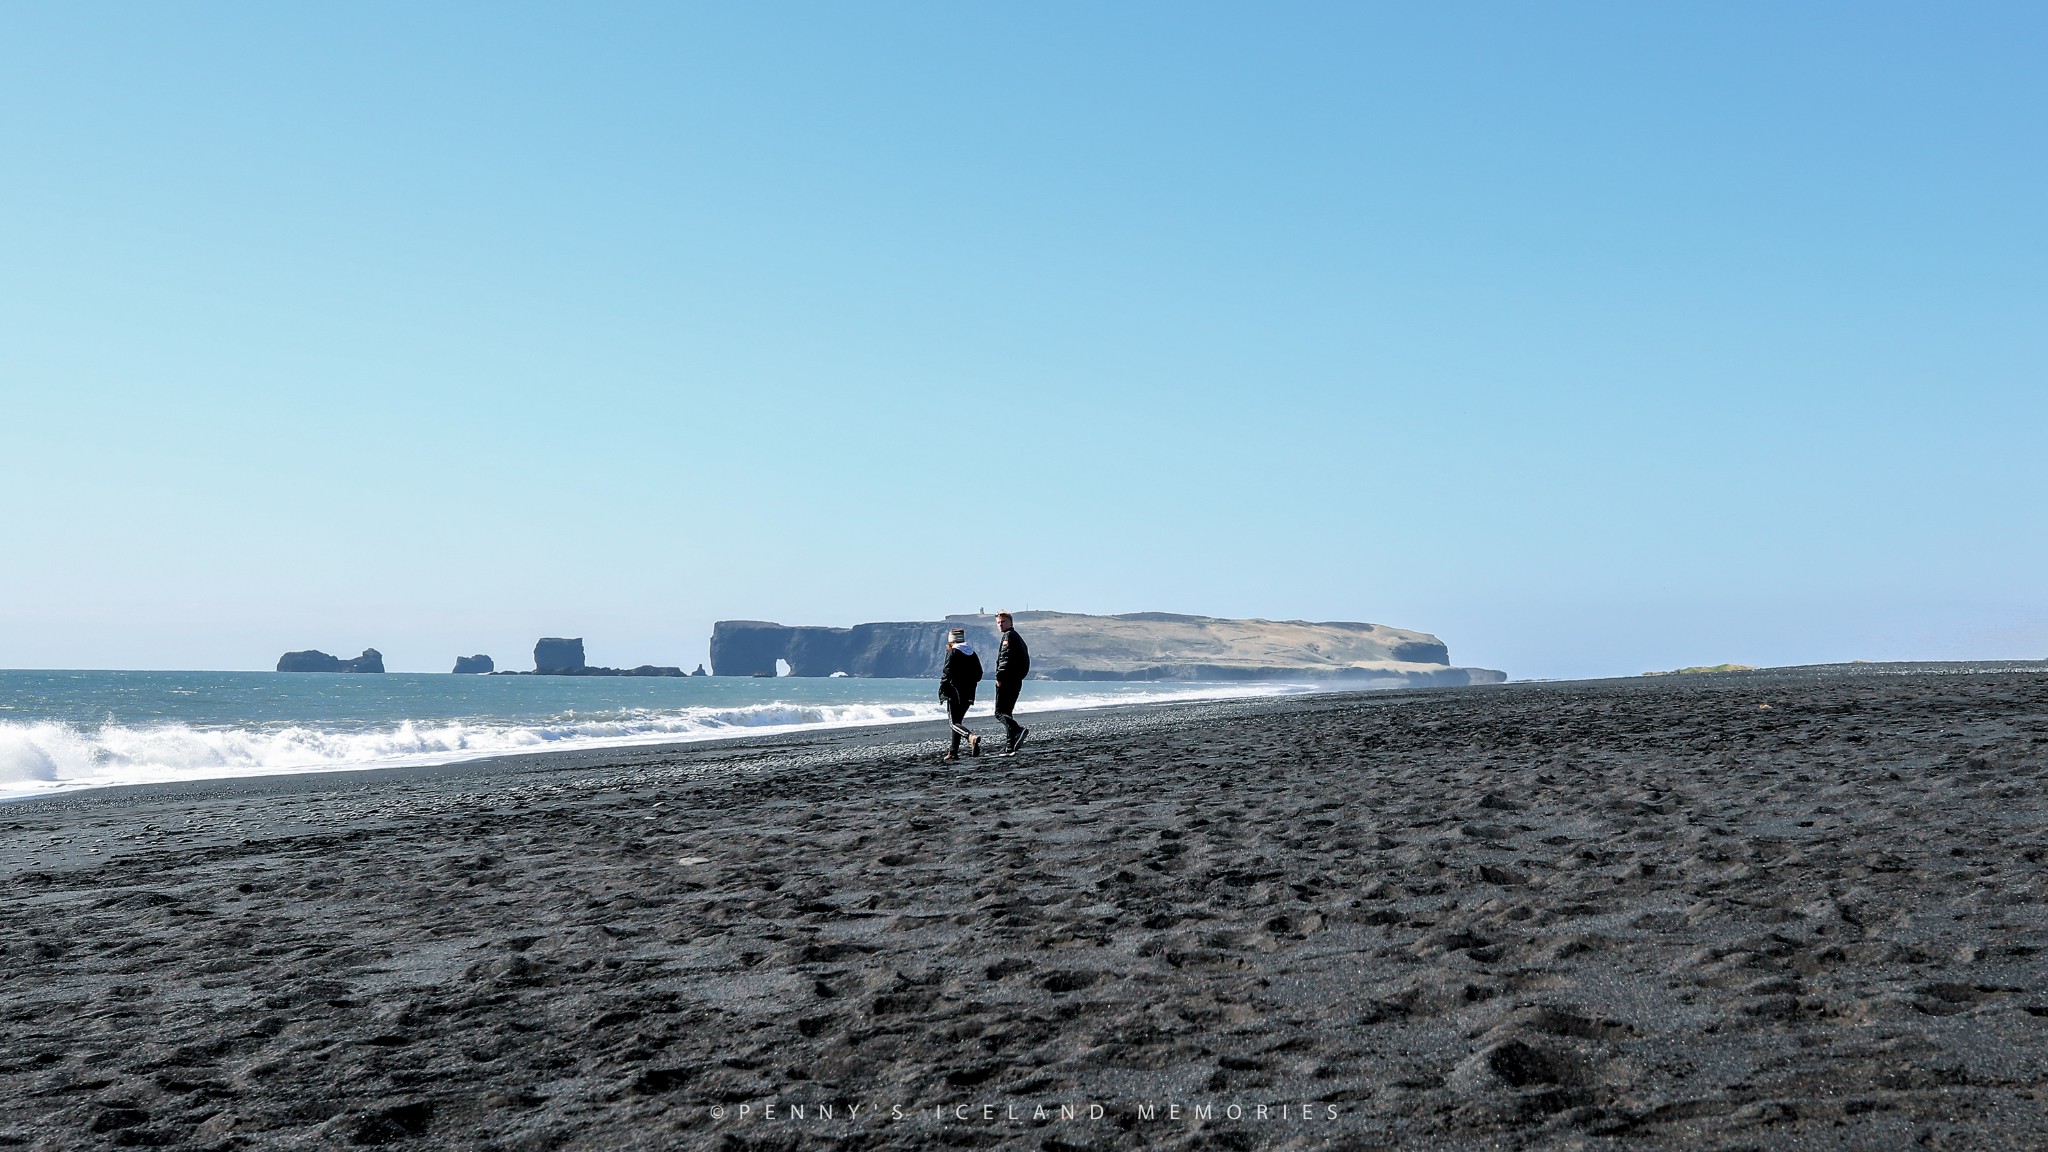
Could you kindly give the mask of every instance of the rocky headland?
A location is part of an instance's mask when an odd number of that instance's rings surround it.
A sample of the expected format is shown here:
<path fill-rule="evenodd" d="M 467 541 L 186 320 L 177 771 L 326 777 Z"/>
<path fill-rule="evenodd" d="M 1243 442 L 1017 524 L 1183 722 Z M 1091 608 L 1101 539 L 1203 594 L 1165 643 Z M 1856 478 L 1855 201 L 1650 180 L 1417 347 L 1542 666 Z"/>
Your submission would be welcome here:
<path fill-rule="evenodd" d="M 1016 613 L 1016 626 L 1031 645 L 1034 678 L 1061 680 L 1225 680 L 1302 678 L 1386 683 L 1390 686 L 1452 686 L 1502 682 L 1506 674 L 1496 670 L 1452 666 L 1443 641 L 1424 633 L 1368 623 L 1244 620 L 1149 612 L 1105 616 L 1044 611 Z M 998 637 L 993 615 L 961 613 L 940 621 L 865 623 L 848 628 L 787 626 L 763 621 L 719 621 L 715 626 L 709 650 L 715 674 L 749 676 L 775 673 L 778 661 L 787 662 L 791 675 L 922 678 L 938 675 L 948 629 L 962 626 L 976 646 L 993 653 Z M 988 675 L 993 676 L 993 659 L 983 661 Z"/>
<path fill-rule="evenodd" d="M 385 673 L 381 653 L 373 648 L 366 648 L 357 658 L 344 660 L 318 650 L 287 652 L 277 661 L 276 672 Z"/>

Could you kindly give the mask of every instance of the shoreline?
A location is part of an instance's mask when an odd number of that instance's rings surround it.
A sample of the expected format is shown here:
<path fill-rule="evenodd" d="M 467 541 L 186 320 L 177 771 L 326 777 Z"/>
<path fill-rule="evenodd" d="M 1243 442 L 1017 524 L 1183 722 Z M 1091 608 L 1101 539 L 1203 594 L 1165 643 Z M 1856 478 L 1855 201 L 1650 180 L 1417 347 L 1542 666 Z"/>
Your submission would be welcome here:
<path fill-rule="evenodd" d="M 95 785 L 36 795 L 0 797 L 0 813 L 20 804 L 47 803 L 112 794 L 167 797 L 192 792 L 208 797 L 215 786 L 230 789 L 272 781 L 288 792 L 344 787 L 350 780 L 405 780 L 449 774 L 490 774 L 496 769 L 525 773 L 590 768 L 654 758 L 701 757 L 727 750 L 768 743 L 778 747 L 813 744 L 836 747 L 904 743 L 907 729 L 930 730 L 929 743 L 945 743 L 945 719 L 904 718 L 789 727 L 680 740 L 658 738 L 647 742 L 547 748 L 524 752 L 488 752 L 469 757 L 417 763 L 293 769 L 243 775 L 200 776 L 187 780 Z M 1138 715 L 1156 709 L 1215 704 L 1309 699 L 1329 695 L 1368 694 L 1386 696 L 1423 692 L 1460 691 L 1465 688 L 1378 689 L 1338 686 L 1320 686 L 1302 692 L 1144 701 L 1018 713 L 1019 719 L 1038 718 L 1054 725 L 1069 725 L 1084 718 Z M 966 722 L 992 742 L 999 741 L 1001 728 L 987 712 L 970 712 Z"/>
<path fill-rule="evenodd" d="M 318 694 L 298 701 L 300 710 L 249 716 L 215 707 L 190 716 L 106 718 L 98 729 L 74 716 L 0 721 L 0 772 L 10 772 L 0 804 L 115 787 L 188 784 L 203 780 L 409 769 L 545 754 L 608 754 L 756 737 L 785 738 L 937 721 L 944 715 L 927 681 L 891 682 L 871 690 L 835 690 L 847 681 L 829 680 L 780 691 L 731 694 L 732 685 L 698 698 L 646 700 L 631 697 L 508 702 L 489 696 L 452 703 L 448 697 L 385 700 L 381 715 L 323 715 L 329 703 Z M 1367 690 L 1362 686 L 1272 682 L 1108 684 L 1088 691 L 1052 684 L 1026 695 L 1021 716 L 1125 706 Z M 232 691 L 262 693 L 264 675 L 243 678 Z M 969 722 L 991 723 L 992 699 L 978 702 Z"/>
<path fill-rule="evenodd" d="M 544 747 L 529 751 L 488 751 L 409 763 L 375 763 L 358 766 L 286 767 L 242 774 L 196 776 L 186 780 L 84 785 L 43 793 L 0 796 L 0 812 L 15 805 L 109 792 L 159 789 L 175 791 L 218 782 L 303 779 L 320 784 L 339 777 L 402 778 L 405 774 L 505 764 L 532 770 L 557 757 L 566 765 L 619 757 L 635 759 L 647 754 L 698 748 L 718 748 L 749 741 L 833 740 L 840 735 L 865 731 L 891 731 L 942 723 L 930 718 L 848 720 L 816 725 L 764 726 L 766 730 L 679 739 L 661 736 L 567 747 Z M 1766 681 L 1810 677 L 2048 673 L 2048 661 L 1895 661 L 1786 666 L 1692 673 L 1658 673 L 1576 680 L 1511 680 L 1501 684 L 1422 686 L 1390 688 L 1334 683 L 1307 685 L 1300 692 L 1196 697 L 1099 704 L 1018 715 L 1060 718 L 1116 711 L 1237 700 L 1303 699 L 1326 695 L 1369 694 L 1394 698 L 1418 692 L 1472 691 L 1529 686 L 1616 686 L 1661 679 L 1695 683 L 1726 677 Z M 985 712 L 972 712 L 968 722 L 991 725 L 994 719 Z M 1180 681 L 1159 681 L 1158 686 L 1180 686 Z M 1070 682 L 1046 681 L 1047 688 Z M 1243 685 L 1270 683 L 1244 680 Z"/>
<path fill-rule="evenodd" d="M 418 1148 L 1101 1147 L 2030 1147 L 2048 1119 L 2048 679 L 2033 673 L 1794 674 L 1724 674 L 1142 705 L 1039 714 L 1024 754 L 936 764 L 941 723 L 434 766 L 95 790 L 0 807 L 0 1140 L 38 1149 L 121 1139 L 209 1148 L 390 1142 Z"/>

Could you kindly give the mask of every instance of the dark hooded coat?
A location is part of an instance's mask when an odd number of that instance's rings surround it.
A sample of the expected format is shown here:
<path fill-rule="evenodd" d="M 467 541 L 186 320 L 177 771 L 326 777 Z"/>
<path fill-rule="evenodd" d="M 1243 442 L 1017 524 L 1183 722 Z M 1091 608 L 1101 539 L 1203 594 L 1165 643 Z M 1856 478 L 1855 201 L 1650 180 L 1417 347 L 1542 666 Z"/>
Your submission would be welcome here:
<path fill-rule="evenodd" d="M 969 645 L 949 648 L 942 673 L 939 694 L 943 697 L 970 704 L 975 698 L 978 683 L 983 677 L 982 663 Z"/>

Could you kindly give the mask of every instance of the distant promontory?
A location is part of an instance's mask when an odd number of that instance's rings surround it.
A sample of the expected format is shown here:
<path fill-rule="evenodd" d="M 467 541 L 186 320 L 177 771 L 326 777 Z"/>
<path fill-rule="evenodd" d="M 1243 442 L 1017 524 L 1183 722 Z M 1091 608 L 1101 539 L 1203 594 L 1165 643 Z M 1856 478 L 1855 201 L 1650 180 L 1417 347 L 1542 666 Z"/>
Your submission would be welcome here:
<path fill-rule="evenodd" d="M 374 673 L 385 673 L 381 652 L 367 647 L 357 658 L 344 660 L 317 650 L 287 652 L 277 661 L 276 672 Z"/>
<path fill-rule="evenodd" d="M 1285 679 L 1374 681 L 1393 686 L 1446 686 L 1503 682 L 1503 671 L 1451 666 L 1447 647 L 1432 635 L 1371 623 L 1228 619 L 1150 612 L 1105 616 L 1055 612 L 1018 612 L 1013 619 L 1031 647 L 1033 678 L 1060 680 L 1242 680 Z M 847 628 L 786 626 L 764 621 L 719 621 L 709 646 L 713 671 L 720 676 L 775 675 L 780 660 L 792 675 L 921 678 L 938 675 L 948 629 L 960 626 L 984 653 L 984 673 L 992 678 L 998 634 L 992 614 L 950 615 L 942 621 L 868 623 Z"/>

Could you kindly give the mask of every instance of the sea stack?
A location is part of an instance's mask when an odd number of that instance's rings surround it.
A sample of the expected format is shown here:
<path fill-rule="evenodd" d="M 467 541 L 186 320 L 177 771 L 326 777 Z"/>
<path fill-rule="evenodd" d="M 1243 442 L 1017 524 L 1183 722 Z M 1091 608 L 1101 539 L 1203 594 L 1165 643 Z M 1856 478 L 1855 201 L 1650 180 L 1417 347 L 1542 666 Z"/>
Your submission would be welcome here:
<path fill-rule="evenodd" d="M 583 638 L 543 638 L 538 641 L 534 650 L 535 670 L 537 674 L 562 675 L 574 675 L 582 673 L 587 666 L 585 660 Z"/>
<path fill-rule="evenodd" d="M 453 674 L 491 674 L 494 670 L 494 662 L 489 655 L 480 654 L 471 656 L 457 656 L 453 669 Z"/>
<path fill-rule="evenodd" d="M 343 660 L 318 650 L 287 652 L 277 661 L 276 672 L 374 673 L 382 674 L 385 670 L 380 652 L 373 648 L 367 648 L 357 657 L 350 660 Z"/>
<path fill-rule="evenodd" d="M 534 652 L 535 668 L 533 675 L 570 676 L 680 677 L 686 675 L 679 667 L 643 665 L 630 669 L 590 666 L 586 663 L 582 638 L 543 638 L 537 642 Z"/>

